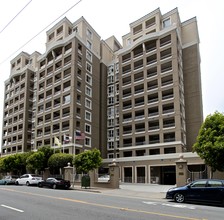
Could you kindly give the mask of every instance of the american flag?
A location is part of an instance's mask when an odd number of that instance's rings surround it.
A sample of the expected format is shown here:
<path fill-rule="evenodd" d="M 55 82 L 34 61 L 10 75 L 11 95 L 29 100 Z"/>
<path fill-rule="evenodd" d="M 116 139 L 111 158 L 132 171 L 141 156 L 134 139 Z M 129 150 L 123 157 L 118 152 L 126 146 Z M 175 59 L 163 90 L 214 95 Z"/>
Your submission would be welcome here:
<path fill-rule="evenodd" d="M 75 139 L 77 140 L 81 140 L 85 139 L 85 134 L 79 131 L 76 131 L 75 134 Z"/>

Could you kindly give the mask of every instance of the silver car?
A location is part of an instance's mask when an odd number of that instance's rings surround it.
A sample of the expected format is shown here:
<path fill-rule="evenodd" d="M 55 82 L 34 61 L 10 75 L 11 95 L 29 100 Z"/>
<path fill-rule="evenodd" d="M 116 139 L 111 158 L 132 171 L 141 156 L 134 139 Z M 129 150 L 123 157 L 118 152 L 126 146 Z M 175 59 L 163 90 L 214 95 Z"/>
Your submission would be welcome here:
<path fill-rule="evenodd" d="M 33 185 L 37 185 L 42 179 L 43 178 L 35 174 L 25 174 L 16 179 L 15 184 L 18 185 L 28 185 L 26 186 Z"/>

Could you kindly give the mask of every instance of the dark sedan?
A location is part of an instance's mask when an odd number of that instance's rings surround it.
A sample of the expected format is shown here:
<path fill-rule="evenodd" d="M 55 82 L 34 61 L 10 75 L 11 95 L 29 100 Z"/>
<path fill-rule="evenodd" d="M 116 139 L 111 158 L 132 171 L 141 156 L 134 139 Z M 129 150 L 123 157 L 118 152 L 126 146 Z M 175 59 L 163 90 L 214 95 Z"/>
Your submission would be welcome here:
<path fill-rule="evenodd" d="M 193 202 L 210 203 L 208 204 L 215 203 L 224 205 L 224 180 L 212 179 L 200 179 L 202 180 L 198 180 L 194 181 L 187 185 L 181 187 L 177 187 L 169 189 L 166 194 L 166 199 L 171 199 L 179 203 L 182 203 L 186 201 Z"/>
<path fill-rule="evenodd" d="M 38 183 L 38 187 L 47 187 L 55 189 L 59 188 L 66 189 L 70 188 L 71 184 L 70 185 L 70 181 L 62 179 L 63 178 L 48 178 L 45 180 L 41 181 Z"/>

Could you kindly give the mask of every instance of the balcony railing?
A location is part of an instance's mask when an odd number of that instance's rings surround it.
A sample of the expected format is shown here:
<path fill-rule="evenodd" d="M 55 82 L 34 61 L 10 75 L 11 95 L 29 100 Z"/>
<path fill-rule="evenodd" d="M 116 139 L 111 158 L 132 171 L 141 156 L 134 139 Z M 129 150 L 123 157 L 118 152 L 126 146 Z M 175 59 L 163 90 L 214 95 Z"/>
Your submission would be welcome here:
<path fill-rule="evenodd" d="M 168 138 L 164 139 L 164 142 L 171 142 L 175 141 L 175 138 Z"/>
<path fill-rule="evenodd" d="M 163 110 L 163 114 L 172 113 L 174 112 L 174 108 L 171 109 Z"/>
<path fill-rule="evenodd" d="M 149 128 L 150 132 L 152 130 L 158 130 L 159 129 L 159 125 L 155 125 L 157 126 L 150 126 Z"/>
<path fill-rule="evenodd" d="M 168 124 L 163 124 L 163 128 L 175 127 L 175 123 L 170 123 Z"/>

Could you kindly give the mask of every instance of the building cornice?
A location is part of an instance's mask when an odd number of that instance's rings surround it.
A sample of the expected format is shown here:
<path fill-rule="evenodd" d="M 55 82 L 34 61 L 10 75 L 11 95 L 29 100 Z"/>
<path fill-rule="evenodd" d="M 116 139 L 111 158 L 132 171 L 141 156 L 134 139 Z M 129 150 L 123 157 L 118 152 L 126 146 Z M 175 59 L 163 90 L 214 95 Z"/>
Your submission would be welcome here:
<path fill-rule="evenodd" d="M 108 163 L 117 162 L 115 163 L 124 162 L 144 161 L 165 160 L 178 160 L 180 159 L 180 155 L 182 155 L 185 160 L 192 159 L 201 159 L 197 153 L 187 152 L 186 153 L 182 153 L 168 154 L 148 155 L 147 156 L 123 157 L 114 159 L 105 159 L 104 158 L 103 163 Z"/>
<path fill-rule="evenodd" d="M 177 29 L 176 23 L 171 26 L 163 29 L 163 30 L 156 32 L 146 35 L 145 35 L 137 40 L 135 42 L 128 46 L 124 48 L 123 48 L 117 52 L 117 55 L 122 55 L 120 54 L 127 53 L 129 51 L 130 51 L 138 45 L 146 41 L 147 40 L 149 40 L 158 39 L 158 38 L 166 33 L 170 32 L 176 29 Z"/>

